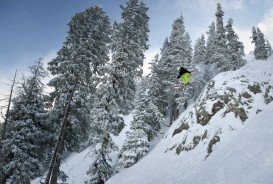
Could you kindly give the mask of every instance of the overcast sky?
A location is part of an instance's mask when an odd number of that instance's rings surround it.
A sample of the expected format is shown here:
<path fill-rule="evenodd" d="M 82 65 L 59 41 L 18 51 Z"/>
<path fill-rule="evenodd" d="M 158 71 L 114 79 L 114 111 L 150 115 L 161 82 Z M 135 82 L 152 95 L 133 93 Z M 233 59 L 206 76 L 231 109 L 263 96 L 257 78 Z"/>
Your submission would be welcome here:
<path fill-rule="evenodd" d="M 48 61 L 55 57 L 56 53 L 65 39 L 67 30 L 67 24 L 74 14 L 94 5 L 101 5 L 107 13 L 112 21 L 119 21 L 121 12 L 119 5 L 124 4 L 126 0 L 28 0 L 0 0 L 0 93 L 7 93 L 7 88 L 2 84 L 8 76 L 10 79 L 16 68 L 23 74 L 27 69 L 37 58 L 41 57 Z M 225 23 L 229 17 L 233 18 L 235 29 L 245 46 L 246 54 L 253 50 L 250 39 L 252 26 L 259 26 L 271 43 L 273 43 L 273 0 L 143 0 L 149 8 L 150 24 L 150 48 L 147 52 L 144 68 L 145 73 L 147 73 L 147 64 L 159 50 L 165 38 L 170 35 L 172 21 L 182 14 L 184 17 L 186 30 L 190 33 L 192 40 L 192 46 L 198 37 L 206 32 L 208 27 L 215 19 L 216 3 L 220 2 L 225 13 Z"/>

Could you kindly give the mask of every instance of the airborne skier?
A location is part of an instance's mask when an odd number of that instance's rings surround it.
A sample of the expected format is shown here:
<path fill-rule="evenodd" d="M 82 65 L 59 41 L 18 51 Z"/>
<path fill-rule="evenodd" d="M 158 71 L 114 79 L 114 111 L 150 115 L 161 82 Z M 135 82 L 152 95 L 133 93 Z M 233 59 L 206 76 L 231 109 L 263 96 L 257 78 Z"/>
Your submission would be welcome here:
<path fill-rule="evenodd" d="M 177 79 L 180 79 L 182 83 L 185 83 L 183 84 L 188 85 L 192 75 L 190 71 L 189 71 L 183 67 L 180 67 L 179 72 L 179 76 L 178 74 Z"/>

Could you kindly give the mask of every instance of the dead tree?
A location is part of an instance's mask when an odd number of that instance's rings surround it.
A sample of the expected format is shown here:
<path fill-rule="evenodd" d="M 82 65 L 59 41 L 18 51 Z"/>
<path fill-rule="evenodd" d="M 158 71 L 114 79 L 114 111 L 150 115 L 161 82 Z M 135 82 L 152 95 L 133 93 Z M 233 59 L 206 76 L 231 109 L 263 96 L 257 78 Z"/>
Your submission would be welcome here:
<path fill-rule="evenodd" d="M 11 86 L 10 90 L 10 94 L 8 96 L 8 103 L 6 113 L 4 117 L 3 115 L 4 122 L 2 131 L 0 139 L 0 151 L 1 153 L 2 145 L 2 141 L 4 140 L 7 127 L 7 125 L 10 114 L 9 115 L 11 103 L 14 90 L 14 87 L 16 82 L 17 70 L 16 71 L 14 77 L 12 81 L 12 84 L 9 86 Z M 2 167 L 1 165 L 3 164 L 2 155 L 0 155 L 0 184 L 4 184 L 6 180 L 7 176 L 3 173 Z M 2 99 L 5 100 L 7 99 Z"/>
<path fill-rule="evenodd" d="M 6 129 L 9 117 L 10 108 L 13 94 L 14 88 L 16 82 L 17 70 L 16 70 L 11 86 L 10 93 L 8 99 L 8 104 L 6 112 L 4 119 L 3 129 L 1 134 L 1 138 L 0 143 L 3 139 L 4 141 L 6 130 Z"/>

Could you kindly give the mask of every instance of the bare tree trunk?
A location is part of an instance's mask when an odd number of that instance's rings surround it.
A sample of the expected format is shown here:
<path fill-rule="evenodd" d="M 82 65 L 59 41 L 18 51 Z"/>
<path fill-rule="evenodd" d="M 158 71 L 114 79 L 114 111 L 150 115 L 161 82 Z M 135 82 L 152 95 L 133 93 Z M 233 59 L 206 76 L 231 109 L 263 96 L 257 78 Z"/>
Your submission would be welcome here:
<path fill-rule="evenodd" d="M 2 141 L 4 140 L 7 126 L 8 118 L 9 118 L 9 114 L 11 103 L 12 98 L 15 84 L 16 80 L 17 72 L 17 70 L 16 70 L 12 83 L 9 96 L 7 109 L 6 114 L 4 120 L 3 128 L 0 139 L 0 152 L 1 154 L 2 145 Z M 8 177 L 3 171 L 2 165 L 3 166 L 5 162 L 2 158 L 3 158 L 2 155 L 0 155 L 0 184 L 5 184 L 6 182 L 7 177 Z"/>
<path fill-rule="evenodd" d="M 3 139 L 4 140 L 6 129 L 9 116 L 10 107 L 13 93 L 14 88 L 16 79 L 17 71 L 18 70 L 16 70 L 13 81 L 12 82 L 11 88 L 9 96 L 8 104 L 6 113 L 5 118 L 4 125 L 3 123 L 3 128 L 1 136 L 1 138 L 0 143 Z M 1 145 L 0 147 L 1 149 Z"/>
<path fill-rule="evenodd" d="M 62 156 L 64 149 L 64 141 L 66 133 L 66 129 L 68 122 L 68 113 L 70 108 L 70 104 L 72 100 L 72 94 L 69 95 L 71 95 L 66 105 L 65 110 L 64 117 L 61 128 L 58 138 L 50 164 L 49 170 L 45 180 L 45 184 L 56 184 L 60 169 L 59 171 L 59 169 L 61 162 Z"/>

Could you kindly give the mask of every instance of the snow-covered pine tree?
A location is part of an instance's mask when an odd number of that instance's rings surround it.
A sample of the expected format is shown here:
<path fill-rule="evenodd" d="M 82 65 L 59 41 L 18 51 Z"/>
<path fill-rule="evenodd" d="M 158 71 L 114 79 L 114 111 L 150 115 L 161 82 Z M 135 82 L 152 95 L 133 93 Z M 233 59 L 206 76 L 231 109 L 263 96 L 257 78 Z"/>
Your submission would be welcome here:
<path fill-rule="evenodd" d="M 189 65 L 189 58 L 187 57 L 189 54 L 186 49 L 187 49 L 189 38 L 189 34 L 186 39 L 186 36 L 183 16 L 182 15 L 173 22 L 171 35 L 169 39 L 169 51 L 168 55 L 170 58 L 170 66 L 169 71 L 170 71 L 169 75 L 170 82 L 176 82 L 177 70 L 178 67 L 185 66 L 185 67 Z"/>
<path fill-rule="evenodd" d="M 257 56 L 259 51 L 257 50 L 259 49 L 258 40 L 259 39 L 258 36 L 256 28 L 253 26 L 252 29 L 252 34 L 251 39 L 252 37 L 252 42 L 250 43 L 254 43 L 254 49 L 253 53 L 256 59 L 257 59 L 256 54 Z"/>
<path fill-rule="evenodd" d="M 151 128 L 152 129 L 147 129 L 143 128 L 143 130 L 147 133 L 149 141 L 153 139 L 156 134 L 160 129 L 160 125 L 162 122 L 164 117 L 160 112 L 157 107 L 155 102 L 156 98 L 154 96 L 150 96 L 150 87 L 149 83 L 150 79 L 149 77 L 144 77 L 141 81 L 139 85 L 137 94 L 136 99 L 136 117 L 139 116 L 139 119 L 142 119 L 144 123 L 148 124 Z M 131 128 L 134 129 L 134 125 L 132 122 Z M 136 128 L 138 127 L 137 125 Z"/>
<path fill-rule="evenodd" d="M 51 97 L 54 102 L 54 106 L 51 112 L 52 121 L 56 122 L 57 126 L 61 121 L 68 92 L 75 88 L 73 102 L 71 105 L 69 114 L 70 120 L 67 130 L 68 130 L 68 134 L 66 138 L 68 148 L 74 150 L 79 147 L 81 142 L 87 139 L 88 135 L 87 128 L 90 122 L 88 118 L 88 115 L 92 106 L 93 95 L 97 85 L 100 81 L 100 78 L 103 74 L 102 67 L 110 60 L 108 59 L 111 27 L 109 18 L 99 5 L 88 9 L 81 13 L 75 14 L 69 24 L 69 28 L 68 35 L 61 50 L 57 53 L 57 57 L 50 62 L 49 63 L 48 69 L 54 77 L 49 83 L 49 86 L 54 87 L 54 91 L 51 93 Z"/>
<path fill-rule="evenodd" d="M 157 86 L 151 88 L 151 96 L 155 96 L 158 100 L 157 101 L 157 107 L 159 108 L 160 112 L 164 114 L 165 115 L 169 112 L 168 108 L 169 104 L 169 99 L 170 91 L 167 90 L 168 89 L 170 90 L 170 86 L 172 85 L 170 82 L 171 76 L 170 78 L 170 73 L 175 72 L 171 70 L 173 69 L 171 58 L 169 56 L 170 43 L 168 39 L 169 38 L 166 38 L 161 49 L 161 53 L 160 54 L 161 56 L 157 63 L 159 64 L 155 65 L 152 65 L 152 71 L 151 71 L 153 76 L 152 79 L 156 78 L 157 83 L 152 84 L 154 85 L 157 84 Z M 158 93 L 154 93 L 154 90 L 158 90 Z M 158 87 L 157 88 L 157 89 L 154 88 Z M 176 68 L 175 71 L 176 73 Z"/>
<path fill-rule="evenodd" d="M 97 145 L 95 145 L 95 151 L 93 152 L 95 159 L 87 173 L 87 174 L 92 176 L 91 177 L 88 181 L 84 182 L 87 184 L 103 184 L 110 178 L 113 173 L 112 169 L 108 162 L 111 160 L 109 156 L 109 155 L 113 149 L 117 149 L 118 148 L 114 145 L 111 144 L 113 143 L 112 141 L 109 134 L 107 133 L 105 134 L 103 134 L 100 139 L 99 141 L 101 141 L 101 138 L 103 139 L 101 143 Z"/>
<path fill-rule="evenodd" d="M 266 41 L 263 33 L 262 33 L 258 27 L 257 26 L 257 30 L 254 26 L 252 32 L 252 38 L 255 45 L 254 54 L 255 58 L 258 59 L 266 60 L 268 58 L 266 42 L 264 41 Z"/>
<path fill-rule="evenodd" d="M 201 63 L 205 63 L 206 52 L 206 48 L 204 35 L 203 35 L 199 38 L 198 38 L 196 42 L 194 47 L 193 62 L 195 64 Z"/>
<path fill-rule="evenodd" d="M 258 44 L 259 47 L 258 48 L 259 52 L 258 53 L 257 58 L 266 60 L 268 58 L 267 51 L 266 40 L 264 35 L 258 27 L 257 28 Z"/>
<path fill-rule="evenodd" d="M 56 183 L 62 154 L 64 149 L 73 150 L 79 150 L 82 146 L 83 142 L 87 140 L 88 138 L 90 122 L 89 115 L 93 105 L 94 97 L 94 93 L 102 75 L 104 72 L 102 68 L 109 60 L 109 49 L 111 30 L 111 26 L 109 18 L 99 5 L 88 9 L 83 12 L 75 14 L 72 18 L 68 25 L 69 29 L 67 38 L 59 52 L 57 53 L 57 57 L 50 62 L 49 63 L 48 69 L 54 77 L 49 83 L 49 86 L 54 87 L 54 90 L 51 94 L 51 99 L 54 105 L 50 113 L 50 120 L 55 123 L 55 129 L 60 129 L 58 138 L 62 140 L 57 141 L 59 148 L 55 147 L 57 157 L 52 160 L 54 167 L 49 173 L 47 178 L 47 182 Z M 64 129 L 63 133 L 60 132 Z M 65 146 L 62 146 L 65 142 Z"/>
<path fill-rule="evenodd" d="M 133 107 L 133 102 L 134 96 L 136 89 L 136 85 L 134 79 L 141 77 L 142 73 L 142 69 L 144 58 L 144 53 L 148 48 L 148 34 L 149 30 L 148 25 L 149 18 L 147 14 L 148 9 L 146 5 L 142 1 L 136 0 L 130 0 L 124 5 L 126 6 L 121 6 L 122 12 L 121 17 L 123 22 L 119 23 L 114 23 L 113 28 L 114 31 L 112 39 L 112 67 L 114 72 L 112 73 L 113 77 L 113 85 L 117 95 L 117 102 L 120 108 L 120 112 L 125 114 L 129 112 Z"/>
<path fill-rule="evenodd" d="M 132 166 L 133 165 L 139 160 L 145 156 L 148 152 L 150 143 L 149 143 L 147 134 L 142 130 L 144 129 L 138 128 L 140 129 L 135 129 L 130 132 L 126 132 L 126 139 L 125 141 L 119 157 L 118 163 L 118 167 L 119 169 L 123 168 L 127 168 Z"/>
<path fill-rule="evenodd" d="M 269 58 L 273 53 L 273 52 L 270 42 L 269 43 L 268 39 L 266 39 L 266 43 L 267 55 Z"/>
<path fill-rule="evenodd" d="M 211 76 L 210 75 L 209 67 L 206 63 L 210 58 L 214 51 L 213 48 L 213 41 L 215 34 L 215 26 L 213 22 L 208 33 L 208 42 L 207 47 L 206 47 L 204 35 L 201 35 L 201 37 L 197 39 L 196 43 L 194 47 L 193 62 L 192 61 L 193 69 L 197 71 L 194 75 L 194 82 L 193 87 L 194 91 L 193 98 L 197 98 L 206 84 L 206 82 L 210 80 Z M 207 52 L 210 52 L 210 54 L 208 53 Z M 207 50 L 208 47 L 208 51 Z"/>
<path fill-rule="evenodd" d="M 185 35 L 185 63 L 184 61 L 183 66 L 186 68 L 190 68 L 192 65 L 192 58 L 193 58 L 192 54 L 193 50 L 191 44 L 191 40 L 190 36 L 188 32 L 186 32 Z"/>
<path fill-rule="evenodd" d="M 140 86 L 138 89 L 137 96 L 136 107 L 136 111 L 134 115 L 133 120 L 131 123 L 130 131 L 126 132 L 126 139 L 119 156 L 118 163 L 118 168 L 127 168 L 135 164 L 139 160 L 146 155 L 149 149 L 150 142 L 156 135 L 160 129 L 160 125 L 164 120 L 164 116 L 160 112 L 155 104 L 154 98 L 151 96 L 149 96 L 149 90 L 146 86 L 148 79 L 142 79 Z"/>
<path fill-rule="evenodd" d="M 165 89 L 162 79 L 164 79 L 164 71 L 161 70 L 161 66 L 159 62 L 159 55 L 157 54 L 154 59 L 150 64 L 151 65 L 150 70 L 151 68 L 151 75 L 150 73 L 149 78 L 148 85 L 150 90 L 149 91 L 149 96 L 153 97 L 155 100 L 155 104 L 159 110 L 162 114 L 166 115 L 167 111 L 168 102 L 166 97 L 166 93 L 164 91 Z"/>
<path fill-rule="evenodd" d="M 245 54 L 244 53 L 244 47 L 242 43 L 243 42 L 240 42 L 238 37 L 237 35 L 233 29 L 233 20 L 230 18 L 227 23 L 226 27 L 226 34 L 228 49 L 229 56 L 231 57 L 230 67 L 229 68 L 234 70 L 239 68 L 245 65 L 246 61 L 242 58 Z"/>
<path fill-rule="evenodd" d="M 49 150 L 49 143 L 52 142 L 53 137 L 52 130 L 47 121 L 47 113 L 45 104 L 46 98 L 43 91 L 45 87 L 41 81 L 47 74 L 43 67 L 42 61 L 39 60 L 30 68 L 31 72 L 31 76 L 25 79 L 21 85 L 19 90 L 19 94 L 13 101 L 13 106 L 10 113 L 9 123 L 7 127 L 6 135 L 3 141 L 1 152 L 1 163 L 4 175 L 0 183 L 30 183 L 30 180 L 38 176 L 44 170 L 45 162 L 48 158 L 47 157 Z"/>
<path fill-rule="evenodd" d="M 115 92 L 112 85 L 112 79 L 108 75 L 104 77 L 104 82 L 99 86 L 96 93 L 97 95 L 97 101 L 95 107 L 91 110 L 90 121 L 92 121 L 90 135 L 90 142 L 92 146 L 93 151 L 93 156 L 95 159 L 87 173 L 89 175 L 91 175 L 91 179 L 85 182 L 87 183 L 98 184 L 105 183 L 107 179 L 109 179 L 113 172 L 111 167 L 109 163 L 112 161 L 108 154 L 114 151 L 118 151 L 118 149 L 111 137 L 110 134 L 114 135 L 118 135 L 124 126 L 124 121 L 122 117 L 118 113 L 118 106 L 115 100 Z"/>
<path fill-rule="evenodd" d="M 208 37 L 207 41 L 206 50 L 205 64 L 212 64 L 212 57 L 215 53 L 215 46 L 216 32 L 215 24 L 213 21 L 212 23 L 209 27 L 209 29 L 207 33 Z"/>
<path fill-rule="evenodd" d="M 217 11 L 215 15 L 216 17 L 216 30 L 214 42 L 214 54 L 212 55 L 210 63 L 211 67 L 215 72 L 215 74 L 216 74 L 222 71 L 226 71 L 229 70 L 230 62 L 230 58 L 227 51 L 228 51 L 226 35 L 225 34 L 225 29 L 223 23 L 223 19 L 224 13 L 222 10 L 220 3 L 218 3 L 217 6 Z"/>

